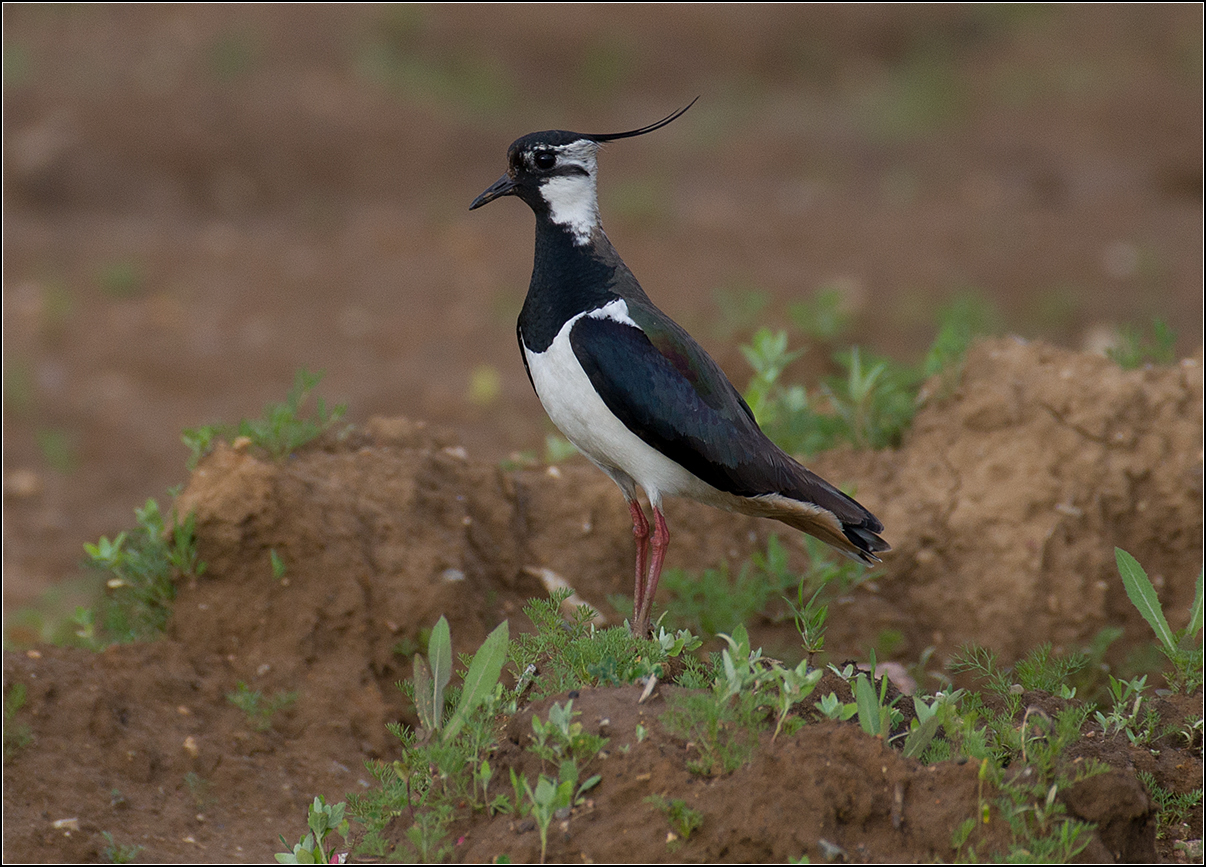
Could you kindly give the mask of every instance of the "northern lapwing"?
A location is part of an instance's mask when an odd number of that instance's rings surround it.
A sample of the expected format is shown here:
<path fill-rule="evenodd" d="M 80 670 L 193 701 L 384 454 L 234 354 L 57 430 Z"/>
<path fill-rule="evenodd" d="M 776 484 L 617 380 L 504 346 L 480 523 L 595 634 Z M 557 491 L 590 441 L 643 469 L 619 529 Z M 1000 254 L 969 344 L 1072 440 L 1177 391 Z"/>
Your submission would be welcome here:
<path fill-rule="evenodd" d="M 529 288 L 518 322 L 517 335 L 528 378 L 551 420 L 576 447 L 618 485 L 629 505 L 636 545 L 633 635 L 648 636 L 651 609 L 670 538 L 661 505 L 665 496 L 683 496 L 733 512 L 775 519 L 820 539 L 850 557 L 871 565 L 889 546 L 878 534 L 884 525 L 864 507 L 795 461 L 761 431 L 748 404 L 714 361 L 690 335 L 653 304 L 602 230 L 597 199 L 597 153 L 604 142 L 643 135 L 670 124 L 695 102 L 655 123 L 622 133 L 588 134 L 554 130 L 526 134 L 509 146 L 507 172 L 472 202 L 471 210 L 503 196 L 518 195 L 536 214 L 535 261 Z M 653 508 L 653 529 L 636 497 L 640 486 Z"/>

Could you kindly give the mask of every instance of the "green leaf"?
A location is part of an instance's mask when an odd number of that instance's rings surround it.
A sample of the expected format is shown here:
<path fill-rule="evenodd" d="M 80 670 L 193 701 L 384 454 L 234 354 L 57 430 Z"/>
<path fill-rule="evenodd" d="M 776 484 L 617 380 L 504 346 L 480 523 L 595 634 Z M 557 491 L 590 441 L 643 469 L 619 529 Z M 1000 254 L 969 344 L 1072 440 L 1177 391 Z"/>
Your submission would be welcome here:
<path fill-rule="evenodd" d="M 443 739 L 445 743 L 451 742 L 465 722 L 469 714 L 494 690 L 507 657 L 509 634 L 508 622 L 504 621 L 490 633 L 475 655 L 466 674 L 459 704 L 444 730 Z"/>
<path fill-rule="evenodd" d="M 927 717 L 906 737 L 903 749 L 903 755 L 908 758 L 919 758 L 933 739 L 939 726 L 939 720 L 936 713 L 932 713 Z"/>
<path fill-rule="evenodd" d="M 453 660 L 449 625 L 443 614 L 433 628 L 429 639 L 428 654 L 434 689 L 433 702 L 437 729 L 443 721 L 444 691 L 452 676 Z"/>
<path fill-rule="evenodd" d="M 855 682 L 855 697 L 860 725 L 866 733 L 872 736 L 880 735 L 880 716 L 878 699 L 873 684 L 865 674 L 859 674 Z"/>
<path fill-rule="evenodd" d="M 434 694 L 430 669 L 426 661 L 421 655 L 416 653 L 413 659 L 413 667 L 414 699 L 418 716 L 423 727 L 430 732 L 438 729 L 438 724 L 435 719 L 435 710 L 432 699 Z"/>
<path fill-rule="evenodd" d="M 1191 609 L 1190 618 L 1186 633 L 1187 644 L 1192 647 L 1196 634 L 1202 629 L 1203 621 L 1203 571 L 1200 571 L 1195 584 L 1195 594 Z"/>
<path fill-rule="evenodd" d="M 1176 644 L 1173 635 L 1162 610 L 1156 591 L 1138 561 L 1128 553 L 1117 547 L 1115 549 L 1117 566 L 1129 599 L 1152 628 L 1162 645 L 1170 652 L 1175 650 Z"/>

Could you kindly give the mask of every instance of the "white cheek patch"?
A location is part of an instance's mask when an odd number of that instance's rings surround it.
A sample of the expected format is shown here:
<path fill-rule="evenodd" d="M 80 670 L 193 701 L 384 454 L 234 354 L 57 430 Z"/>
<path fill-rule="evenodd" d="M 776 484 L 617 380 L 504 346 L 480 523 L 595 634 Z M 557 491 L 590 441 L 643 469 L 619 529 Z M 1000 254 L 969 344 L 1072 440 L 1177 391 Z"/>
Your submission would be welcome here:
<path fill-rule="evenodd" d="M 549 178 L 542 183 L 540 189 L 542 196 L 550 207 L 550 219 L 555 223 L 566 227 L 573 235 L 575 243 L 580 246 L 588 243 L 592 230 L 600 223 L 594 177 L 575 174 Z"/>

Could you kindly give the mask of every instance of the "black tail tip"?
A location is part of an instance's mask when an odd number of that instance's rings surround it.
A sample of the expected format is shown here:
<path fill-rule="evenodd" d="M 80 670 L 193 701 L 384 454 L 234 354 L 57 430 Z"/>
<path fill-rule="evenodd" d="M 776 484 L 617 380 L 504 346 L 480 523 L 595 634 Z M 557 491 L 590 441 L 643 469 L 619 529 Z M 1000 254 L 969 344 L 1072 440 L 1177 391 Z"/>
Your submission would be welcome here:
<path fill-rule="evenodd" d="M 891 550 L 891 545 L 875 533 L 863 527 L 847 526 L 842 527 L 843 533 L 846 537 L 857 550 L 855 557 L 867 565 L 873 565 L 882 561 L 876 554 Z"/>

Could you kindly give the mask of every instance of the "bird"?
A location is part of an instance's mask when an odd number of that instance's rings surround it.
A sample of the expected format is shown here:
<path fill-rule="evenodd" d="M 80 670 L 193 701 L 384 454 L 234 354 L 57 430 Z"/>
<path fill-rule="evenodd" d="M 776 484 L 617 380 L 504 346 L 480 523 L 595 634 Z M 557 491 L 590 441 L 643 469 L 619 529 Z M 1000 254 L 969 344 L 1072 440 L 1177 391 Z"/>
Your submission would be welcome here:
<path fill-rule="evenodd" d="M 699 99 L 654 123 L 624 132 L 592 135 L 561 130 L 536 131 L 516 139 L 507 150 L 507 171 L 470 204 L 471 211 L 504 196 L 516 196 L 530 207 L 536 218 L 534 263 L 529 288 L 517 322 L 517 336 L 527 376 L 547 414 L 564 436 L 620 488 L 630 510 L 636 549 L 632 635 L 648 638 L 653 601 L 670 541 L 662 498 L 684 497 L 732 512 L 774 519 L 817 538 L 857 561 L 872 566 L 890 546 L 880 535 L 884 526 L 869 510 L 796 461 L 763 434 L 747 402 L 708 353 L 650 299 L 603 231 L 597 196 L 598 152 L 605 143 L 648 134 L 675 121 Z M 637 488 L 644 491 L 653 514 L 651 523 L 638 499 Z"/>

